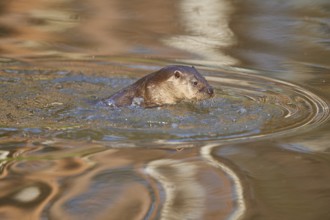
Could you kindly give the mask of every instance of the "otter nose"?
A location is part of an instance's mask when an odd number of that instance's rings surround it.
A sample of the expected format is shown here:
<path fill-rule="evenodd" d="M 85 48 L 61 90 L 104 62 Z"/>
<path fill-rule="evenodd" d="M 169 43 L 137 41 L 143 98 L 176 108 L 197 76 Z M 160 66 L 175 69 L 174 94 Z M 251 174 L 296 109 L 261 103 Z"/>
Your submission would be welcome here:
<path fill-rule="evenodd" d="M 200 92 L 207 93 L 210 97 L 214 95 L 214 91 L 212 87 L 211 86 L 207 86 L 203 88 L 200 90 Z"/>
<path fill-rule="evenodd" d="M 214 91 L 212 87 L 208 87 L 207 89 L 207 93 L 210 95 L 213 95 L 214 93 Z"/>

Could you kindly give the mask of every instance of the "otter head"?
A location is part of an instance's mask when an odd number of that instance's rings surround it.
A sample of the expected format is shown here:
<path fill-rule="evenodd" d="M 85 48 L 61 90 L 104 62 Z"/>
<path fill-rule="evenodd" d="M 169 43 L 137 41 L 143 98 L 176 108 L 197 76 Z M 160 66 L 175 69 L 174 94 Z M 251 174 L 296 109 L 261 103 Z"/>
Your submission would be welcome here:
<path fill-rule="evenodd" d="M 173 66 L 169 66 L 164 68 L 157 72 L 157 74 L 161 75 L 163 87 L 167 89 L 163 93 L 168 93 L 167 97 L 171 97 L 174 101 L 171 102 L 177 102 L 187 100 L 200 100 L 207 99 L 213 96 L 214 94 L 213 88 L 209 85 L 205 78 L 193 67 L 183 66 Z"/>

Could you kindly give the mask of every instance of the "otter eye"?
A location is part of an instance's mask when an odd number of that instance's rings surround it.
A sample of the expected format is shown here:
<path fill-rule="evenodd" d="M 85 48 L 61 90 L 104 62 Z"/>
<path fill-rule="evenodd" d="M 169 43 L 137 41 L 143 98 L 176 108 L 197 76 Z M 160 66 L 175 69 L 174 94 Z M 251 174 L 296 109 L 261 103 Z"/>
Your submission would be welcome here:
<path fill-rule="evenodd" d="M 175 74 L 175 78 L 177 78 L 177 79 L 181 77 L 181 72 L 177 70 L 173 73 Z"/>
<path fill-rule="evenodd" d="M 193 83 L 194 86 L 197 86 L 198 84 L 197 80 L 196 82 L 195 80 Z"/>

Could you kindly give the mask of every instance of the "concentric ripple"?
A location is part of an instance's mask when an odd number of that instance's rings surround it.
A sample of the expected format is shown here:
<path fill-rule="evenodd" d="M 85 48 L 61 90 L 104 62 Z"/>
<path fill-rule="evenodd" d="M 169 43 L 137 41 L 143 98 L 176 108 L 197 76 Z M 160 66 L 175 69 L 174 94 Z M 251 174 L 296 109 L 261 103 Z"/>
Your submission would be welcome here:
<path fill-rule="evenodd" d="M 133 82 L 137 79 L 129 74 L 125 75 L 116 73 L 116 68 L 121 65 L 127 73 L 137 73 L 146 74 L 158 69 L 167 64 L 158 65 L 149 63 L 119 64 L 114 61 L 106 65 L 113 68 L 112 74 L 95 74 L 95 72 L 53 71 L 38 71 L 39 79 L 31 81 L 29 71 L 22 70 L 18 72 L 4 71 L 2 77 L 16 77 L 16 81 L 3 81 L 3 87 L 7 94 L 6 99 L 1 100 L 6 106 L 4 117 L 0 118 L 2 124 L 6 124 L 6 129 L 2 129 L 1 133 L 16 132 L 16 129 L 24 129 L 24 132 L 31 132 L 59 138 L 72 139 L 84 139 L 102 141 L 120 142 L 124 141 L 154 143 L 165 143 L 188 142 L 199 140 L 210 141 L 232 141 L 271 137 L 271 136 L 303 131 L 322 124 L 329 117 L 329 109 L 327 103 L 311 92 L 294 84 L 254 74 L 244 69 L 224 69 L 205 67 L 196 67 L 207 79 L 214 88 L 216 94 L 214 98 L 196 103 L 186 103 L 158 108 L 146 109 L 132 106 L 127 108 L 114 108 L 95 105 L 97 99 L 104 98 Z M 9 93 L 6 87 L 10 87 L 13 92 Z M 26 85 L 23 91 L 21 84 Z"/>
<path fill-rule="evenodd" d="M 199 103 L 183 103 L 176 105 L 153 109 L 143 109 L 134 107 L 118 109 L 103 107 L 97 107 L 93 113 L 87 115 L 80 112 L 80 116 L 85 115 L 84 120 L 89 120 L 100 129 L 104 135 L 102 140 L 138 140 L 150 142 L 176 142 L 202 140 L 232 141 L 236 140 L 260 138 L 300 131 L 321 125 L 329 116 L 329 107 L 322 99 L 311 92 L 293 84 L 279 80 L 240 71 L 229 70 L 223 71 L 207 68 L 199 68 L 216 90 L 216 97 L 210 100 L 206 100 Z"/>
<path fill-rule="evenodd" d="M 273 119 L 267 120 L 257 136 L 273 135 L 297 131 L 303 129 L 307 129 L 318 126 L 327 120 L 329 116 L 329 107 L 325 101 L 313 93 L 297 85 L 288 82 L 248 73 L 241 70 L 240 72 L 226 72 L 222 77 L 216 76 L 218 72 L 212 72 L 212 76 L 208 77 L 208 80 L 215 83 L 215 85 L 221 87 L 233 96 L 240 97 L 240 98 L 245 97 L 251 100 L 254 105 L 270 105 L 274 108 L 269 113 Z M 280 110 L 280 114 L 276 114 L 278 109 Z M 266 112 L 260 112 L 261 114 Z"/>

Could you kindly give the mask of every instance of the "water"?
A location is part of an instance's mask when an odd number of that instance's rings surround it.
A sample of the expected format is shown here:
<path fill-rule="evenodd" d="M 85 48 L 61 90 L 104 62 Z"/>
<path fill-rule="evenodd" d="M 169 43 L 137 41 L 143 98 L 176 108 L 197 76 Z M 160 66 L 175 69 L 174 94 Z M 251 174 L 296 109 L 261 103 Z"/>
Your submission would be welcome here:
<path fill-rule="evenodd" d="M 330 91 L 329 32 L 330 4 L 326 1 L 237 1 L 211 0 L 202 3 L 197 1 L 105 1 L 30 1 L 4 2 L 0 4 L 0 84 L 0 164 L 1 172 L 0 219 L 266 219 L 328 219 L 329 190 L 329 99 Z M 187 103 L 150 109 L 131 107 L 118 109 L 96 105 L 97 101 L 110 95 L 141 77 L 170 64 L 194 65 L 207 79 L 215 89 L 216 97 L 197 103 Z"/>

